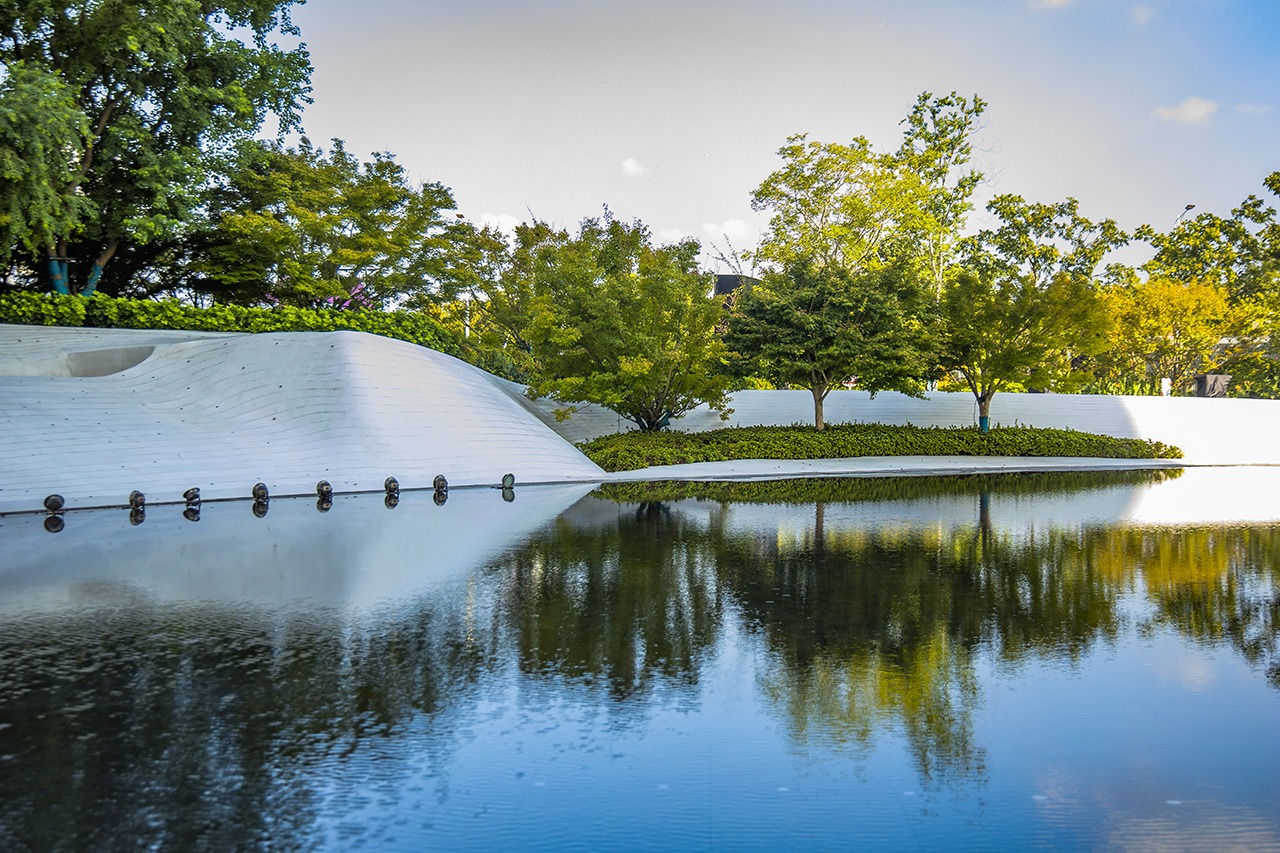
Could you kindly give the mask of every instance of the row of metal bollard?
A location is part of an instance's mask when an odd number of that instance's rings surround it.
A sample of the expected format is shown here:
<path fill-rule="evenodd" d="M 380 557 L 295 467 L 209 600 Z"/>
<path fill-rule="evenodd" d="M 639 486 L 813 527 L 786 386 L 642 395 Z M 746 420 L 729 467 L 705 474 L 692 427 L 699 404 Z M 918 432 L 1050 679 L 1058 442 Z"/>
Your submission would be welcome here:
<path fill-rule="evenodd" d="M 48 514 L 44 522 L 45 529 L 54 534 L 65 529 L 65 500 L 60 494 L 50 494 L 44 500 L 44 506 Z M 270 492 L 265 483 L 259 481 L 251 489 L 253 515 L 258 518 L 266 517 L 269 509 Z M 184 504 L 183 517 L 192 522 L 199 522 L 202 503 L 200 488 L 192 487 L 183 493 Z M 142 524 L 146 517 L 146 495 L 139 490 L 133 490 L 128 498 L 130 524 L 136 526 Z M 327 513 L 333 506 L 334 489 L 328 481 L 320 480 L 316 486 L 316 510 Z M 384 505 L 389 509 L 397 508 L 400 498 L 400 485 L 396 477 L 388 477 L 384 482 Z M 433 480 L 433 503 L 442 507 L 448 499 L 449 485 L 443 474 L 437 474 Z M 501 498 L 508 503 L 514 501 L 515 475 L 508 473 L 501 478 Z"/>

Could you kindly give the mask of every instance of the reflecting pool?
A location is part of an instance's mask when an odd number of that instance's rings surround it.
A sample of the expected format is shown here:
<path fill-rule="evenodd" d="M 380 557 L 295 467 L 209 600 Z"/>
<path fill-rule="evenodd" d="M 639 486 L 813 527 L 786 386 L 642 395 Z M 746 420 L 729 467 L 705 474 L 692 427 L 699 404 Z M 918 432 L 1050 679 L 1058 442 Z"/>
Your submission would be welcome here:
<path fill-rule="evenodd" d="M 311 500 L 209 503 L 190 521 L 179 507 L 68 513 L 51 534 L 42 515 L 0 516 L 0 850 L 164 849 L 617 850 L 1081 849 L 1280 850 L 1280 501 L 1280 469 L 1206 469 L 1118 474 L 546 487 L 453 491 L 441 505 L 430 492 L 335 498 L 330 508 Z"/>

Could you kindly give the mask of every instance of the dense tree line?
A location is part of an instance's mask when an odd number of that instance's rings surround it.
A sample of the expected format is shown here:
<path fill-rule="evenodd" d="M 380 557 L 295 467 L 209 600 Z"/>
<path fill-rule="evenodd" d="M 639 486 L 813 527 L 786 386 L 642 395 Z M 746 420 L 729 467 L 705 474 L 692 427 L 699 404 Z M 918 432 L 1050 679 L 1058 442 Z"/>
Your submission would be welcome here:
<path fill-rule="evenodd" d="M 1102 393 L 1157 393 L 1163 378 L 1186 394 L 1199 373 L 1230 372 L 1232 393 L 1280 397 L 1280 225 L 1266 200 L 1251 195 L 1226 216 L 1203 211 L 1162 232 L 1145 225 L 1126 233 L 1113 220 L 1085 218 L 1074 198 L 1048 204 L 1000 194 L 986 206 L 995 225 L 975 232 L 967 227 L 981 173 L 971 166 L 972 140 L 987 104 L 979 97 L 922 93 L 903 118 L 900 144 L 881 151 L 866 137 L 827 143 L 796 134 L 779 149 L 780 165 L 750 194 L 753 207 L 771 217 L 761 243 L 743 256 L 756 270 L 749 283 L 727 299 L 713 297 L 710 277 L 698 270 L 696 241 L 657 246 L 643 223 L 620 221 L 607 211 L 572 230 L 533 220 L 506 234 L 465 221 L 444 184 L 412 181 L 390 152 L 363 162 L 334 139 L 326 149 L 296 135 L 309 94 L 310 64 L 288 12 L 297 0 L 121 4 L 97 0 L 58 4 L 17 0 L 0 13 L 0 289 L 181 300 L 184 304 L 418 311 L 455 330 L 469 359 L 563 402 L 565 414 L 584 401 L 610 407 L 642 429 L 656 429 L 701 402 L 722 410 L 733 387 L 796 387 L 811 390 L 819 429 L 826 395 L 844 386 L 919 394 L 929 386 L 971 391 L 985 428 L 992 397 L 1002 390 L 1085 390 Z M 1133 241 L 1149 244 L 1153 258 L 1137 269 L 1105 263 L 1111 251 Z M 1280 195 L 1280 171 L 1265 179 L 1267 191 Z M 280 136 L 262 139 L 267 122 Z"/>

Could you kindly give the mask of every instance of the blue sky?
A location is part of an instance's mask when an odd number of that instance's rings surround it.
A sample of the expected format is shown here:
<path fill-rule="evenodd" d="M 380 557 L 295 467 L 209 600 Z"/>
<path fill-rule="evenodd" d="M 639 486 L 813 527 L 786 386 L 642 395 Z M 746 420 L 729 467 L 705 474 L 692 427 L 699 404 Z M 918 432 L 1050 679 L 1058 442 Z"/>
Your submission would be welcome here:
<path fill-rule="evenodd" d="M 313 56 L 315 101 L 303 119 L 312 141 L 343 138 L 353 152 L 390 151 L 416 178 L 450 185 L 461 211 L 473 221 L 508 222 L 535 216 L 568 226 L 608 205 L 620 219 L 641 219 L 664 241 L 686 234 L 750 249 L 766 221 L 749 206 L 750 193 L 778 163 L 776 152 L 790 133 L 833 142 L 864 134 L 884 149 L 896 146 L 902 117 L 920 91 L 976 93 L 990 103 L 977 142 L 976 164 L 989 176 L 981 194 L 1016 193 L 1043 203 L 1076 196 L 1085 216 L 1167 228 L 1187 203 L 1225 215 L 1280 165 L 1280 0 L 904 0 L 900 2 L 665 0 L 638 4 L 606 0 L 312 0 L 294 14 Z"/>

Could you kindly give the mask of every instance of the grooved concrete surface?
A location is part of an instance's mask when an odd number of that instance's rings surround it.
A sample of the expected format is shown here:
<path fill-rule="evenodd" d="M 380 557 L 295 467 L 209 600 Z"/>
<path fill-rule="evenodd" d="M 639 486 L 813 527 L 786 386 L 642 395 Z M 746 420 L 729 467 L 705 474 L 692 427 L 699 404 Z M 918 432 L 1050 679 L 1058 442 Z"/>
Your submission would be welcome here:
<path fill-rule="evenodd" d="M 1121 437 L 1156 440 L 1183 448 L 1185 464 L 1235 465 L 1280 464 L 1280 401 L 1267 400 L 1001 393 L 992 400 L 992 425 L 1015 425 L 1072 429 Z M 865 391 L 832 391 L 823 408 L 826 423 L 871 422 L 925 426 L 971 426 L 977 421 L 973 396 L 967 393 L 931 392 L 921 400 L 896 393 L 879 393 L 873 400 Z M 730 406 L 735 411 L 726 422 L 703 406 L 672 422 L 674 429 L 697 432 L 729 426 L 813 424 L 813 399 L 808 391 L 745 391 L 734 394 Z M 591 405 L 575 414 L 568 422 L 552 427 L 574 443 L 628 428 L 630 424 L 609 411 Z M 536 401 L 548 413 L 556 407 L 551 401 Z"/>
<path fill-rule="evenodd" d="M 514 473 L 518 484 L 598 480 L 604 472 L 546 426 L 488 374 L 449 356 L 403 342 L 354 332 L 261 334 L 253 335 L 0 326 L 0 511 L 40 509 L 45 494 L 61 493 L 70 507 L 124 504 L 133 488 L 144 492 L 149 502 L 179 500 L 186 489 L 199 486 L 205 499 L 248 497 L 255 482 L 264 481 L 273 495 L 314 494 L 317 480 L 327 479 L 337 491 L 381 490 L 386 477 L 395 476 L 403 489 L 428 488 L 439 473 L 453 486 L 498 484 L 505 473 Z"/>

